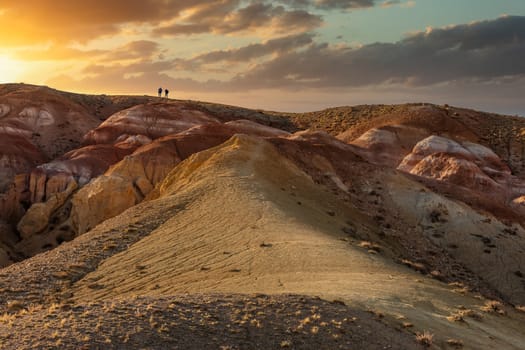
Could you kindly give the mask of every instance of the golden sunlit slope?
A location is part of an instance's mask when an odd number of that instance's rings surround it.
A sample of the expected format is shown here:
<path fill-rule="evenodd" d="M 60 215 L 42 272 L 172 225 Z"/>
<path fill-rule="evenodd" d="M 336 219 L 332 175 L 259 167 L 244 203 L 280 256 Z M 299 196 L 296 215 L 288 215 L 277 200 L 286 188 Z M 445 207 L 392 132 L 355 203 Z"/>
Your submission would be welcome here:
<path fill-rule="evenodd" d="M 389 323 L 399 326 L 409 322 L 418 330 L 428 330 L 435 334 L 435 343 L 442 347 L 449 338 L 462 338 L 467 348 L 518 348 L 525 340 L 519 330 L 525 318 L 509 309 L 506 317 L 489 314 L 482 315 L 482 320 L 469 318 L 466 327 L 460 322 L 452 322 L 446 318 L 459 314 L 465 309 L 474 315 L 481 313 L 484 301 L 456 292 L 454 288 L 423 276 L 394 262 L 388 247 L 380 248 L 351 239 L 341 230 L 350 223 L 360 236 L 377 237 L 379 230 L 372 221 L 361 214 L 351 205 L 342 203 L 333 195 L 320 189 L 304 172 L 278 154 L 269 142 L 246 136 L 237 136 L 217 148 L 197 154 L 177 166 L 158 189 L 158 197 L 148 204 L 163 207 L 178 205 L 185 207 L 149 235 L 122 252 L 104 261 L 99 267 L 71 286 L 75 302 L 141 295 L 162 296 L 183 293 L 263 293 L 272 294 L 293 293 L 319 296 L 331 300 L 342 300 L 356 307 L 386 314 Z"/>
<path fill-rule="evenodd" d="M 313 190 L 310 178 L 278 154 L 271 144 L 253 137 L 237 136 L 222 146 L 196 155 L 175 169 L 159 189 L 159 197 L 129 210 L 80 237 L 55 249 L 4 269 L 0 275 L 3 288 L 2 309 L 9 312 L 0 322 L 4 348 L 29 348 L 33 345 L 59 344 L 61 348 L 100 344 L 112 348 L 132 344 L 154 346 L 182 346 L 196 349 L 205 345 L 232 344 L 234 348 L 278 347 L 283 346 L 346 348 L 353 346 L 378 349 L 390 346 L 409 349 L 418 347 L 410 333 L 401 333 L 374 320 L 375 316 L 337 303 L 331 304 L 313 299 L 285 295 L 268 298 L 251 292 L 274 294 L 306 292 L 312 295 L 324 294 L 335 299 L 338 288 L 329 294 L 324 283 L 347 276 L 342 270 L 355 262 L 357 268 L 383 265 L 360 248 L 353 248 L 354 258 L 345 253 L 349 248 L 348 243 L 339 240 L 341 231 L 329 232 L 340 222 L 325 211 L 330 208 L 357 221 L 364 218 L 348 207 L 342 212 L 328 202 L 331 195 L 315 192 L 310 196 L 294 198 L 288 191 Z M 59 314 L 66 329 L 44 319 L 52 319 Z M 14 324 L 21 331 L 15 339 L 8 332 Z M 364 280 L 367 273 L 353 270 L 354 277 Z M 304 210 L 313 217 L 305 222 L 301 218 Z M 411 273 L 403 268 L 394 268 L 402 274 Z M 179 296 L 182 292 L 192 292 L 196 295 Z M 56 329 L 53 334 L 45 331 L 49 328 Z M 305 204 L 297 205 L 297 199 L 302 199 Z M 275 166 L 283 167 L 276 173 Z M 367 339 L 376 332 L 380 335 Z"/>

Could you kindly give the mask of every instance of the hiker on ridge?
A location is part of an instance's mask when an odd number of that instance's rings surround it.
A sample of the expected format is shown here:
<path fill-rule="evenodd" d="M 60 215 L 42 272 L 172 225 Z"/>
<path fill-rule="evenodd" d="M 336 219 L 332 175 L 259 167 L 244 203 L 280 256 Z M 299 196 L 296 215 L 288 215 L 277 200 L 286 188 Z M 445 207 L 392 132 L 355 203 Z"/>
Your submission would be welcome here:
<path fill-rule="evenodd" d="M 159 87 L 158 90 L 158 97 L 162 97 L 162 91 L 163 91 L 162 87 Z"/>
<path fill-rule="evenodd" d="M 169 90 L 167 89 L 165 89 L 165 97 L 168 98 Z"/>

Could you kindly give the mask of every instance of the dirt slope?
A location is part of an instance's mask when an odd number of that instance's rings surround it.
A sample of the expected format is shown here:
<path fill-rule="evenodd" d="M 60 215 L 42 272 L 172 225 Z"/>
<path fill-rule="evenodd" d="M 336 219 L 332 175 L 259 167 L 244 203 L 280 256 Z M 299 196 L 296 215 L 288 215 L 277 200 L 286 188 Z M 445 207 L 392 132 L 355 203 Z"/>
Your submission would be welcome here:
<path fill-rule="evenodd" d="M 525 241 L 524 120 L 452 107 L 423 104 L 343 107 L 312 113 L 288 115 L 194 101 L 176 101 L 144 96 L 97 96 L 74 94 L 28 85 L 0 85 L 0 131 L 6 135 L 0 167 L 1 178 L 0 220 L 0 264 L 10 266 L 0 270 L 0 345 L 6 349 L 191 348 L 243 349 L 278 348 L 416 348 L 431 342 L 434 348 L 521 349 L 525 343 Z M 122 142 L 126 151 L 109 158 L 99 150 L 117 148 Z M 82 218 L 82 229 L 73 232 L 70 217 Z M 90 146 L 75 149 L 83 135 Z M 48 143 L 53 136 L 61 142 Z"/>
<path fill-rule="evenodd" d="M 149 334 L 145 327 L 133 330 L 133 323 L 117 321 L 112 316 L 101 318 L 103 309 L 111 309 L 124 320 L 135 318 L 144 303 L 133 298 L 140 295 L 152 299 L 148 302 L 154 310 L 173 295 L 203 293 L 221 294 L 256 293 L 286 295 L 290 293 L 317 296 L 330 300 L 340 300 L 359 310 L 369 310 L 391 327 L 400 328 L 401 348 L 409 348 L 415 337 L 409 333 L 428 331 L 434 334 L 434 347 L 447 348 L 446 342 L 452 339 L 461 340 L 465 348 L 478 349 L 496 348 L 519 349 L 525 340 L 521 331 L 525 317 L 509 307 L 495 306 L 490 310 L 506 310 L 506 315 L 481 311 L 486 301 L 469 293 L 422 275 L 393 261 L 388 247 L 381 249 L 354 239 L 342 230 L 351 224 L 357 235 L 374 237 L 381 231 L 372 219 L 360 213 L 351 203 L 345 204 L 332 193 L 316 185 L 309 176 L 280 154 L 270 142 L 247 136 L 235 136 L 228 142 L 216 148 L 196 154 L 179 164 L 156 191 L 151 199 L 100 225 L 92 231 L 51 251 L 3 269 L 0 278 L 3 289 L 0 307 L 14 315 L 5 316 L 0 326 L 0 333 L 7 334 L 17 323 L 28 338 L 17 338 L 16 347 L 31 348 L 37 341 L 31 327 L 41 324 L 52 308 L 64 308 L 58 315 L 75 326 L 70 329 L 93 330 L 93 313 L 101 325 L 95 325 L 96 335 L 86 344 L 99 344 L 101 334 L 115 342 L 114 348 L 125 342 L 116 335 L 130 333 L 137 337 Z M 65 348 L 74 348 L 79 344 L 73 333 L 61 328 L 54 333 L 40 333 L 39 341 L 45 344 L 55 341 Z M 250 334 L 239 339 L 227 336 L 221 338 L 243 348 L 243 341 L 255 338 Z M 168 333 L 175 335 L 183 328 L 167 325 Z M 382 332 L 378 336 L 381 342 L 391 336 Z M 190 327 L 193 321 L 184 320 L 181 327 Z M 177 318 L 158 314 L 178 324 Z M 274 312 L 270 306 L 264 313 Z M 369 328 L 375 335 L 378 328 Z M 50 329 L 58 326 L 48 322 Z M 255 348 L 255 342 L 245 348 Z M 213 334 L 213 328 L 204 334 Z"/>
<path fill-rule="evenodd" d="M 435 343 L 443 348 L 448 338 L 460 338 L 470 348 L 518 348 L 524 340 L 520 330 L 524 317 L 509 310 L 509 316 L 484 315 L 483 320 L 468 320 L 466 329 L 462 323 L 451 322 L 446 318 L 464 309 L 480 310 L 484 301 L 456 292 L 453 287 L 428 278 L 395 263 L 387 256 L 372 253 L 359 246 L 359 241 L 350 241 L 342 230 L 350 221 L 358 231 L 368 234 L 378 228 L 350 206 L 339 204 L 332 194 L 320 191 L 306 175 L 292 164 L 279 156 L 271 145 L 261 140 L 238 136 L 219 148 L 197 154 L 179 165 L 159 189 L 159 198 L 151 203 L 165 204 L 191 198 L 186 207 L 152 233 L 123 252 L 104 261 L 98 269 L 73 285 L 73 299 L 80 302 L 90 298 L 107 299 L 144 294 L 160 296 L 178 293 L 216 292 L 227 293 L 294 293 L 320 296 L 330 300 L 339 299 L 363 309 L 371 309 L 388 315 L 389 322 L 401 326 L 401 322 L 410 322 L 420 330 L 429 330 L 435 334 Z M 210 182 L 210 174 L 214 174 L 216 180 Z"/>

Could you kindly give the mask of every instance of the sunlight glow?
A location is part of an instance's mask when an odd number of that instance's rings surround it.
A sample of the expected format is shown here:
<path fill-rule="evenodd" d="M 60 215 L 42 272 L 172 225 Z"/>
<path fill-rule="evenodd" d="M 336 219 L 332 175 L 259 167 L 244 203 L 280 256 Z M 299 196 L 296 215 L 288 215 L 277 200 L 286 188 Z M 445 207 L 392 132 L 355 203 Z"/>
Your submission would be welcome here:
<path fill-rule="evenodd" d="M 10 83 L 17 82 L 23 70 L 20 65 L 20 62 L 13 60 L 7 56 L 0 56 L 0 83 Z"/>

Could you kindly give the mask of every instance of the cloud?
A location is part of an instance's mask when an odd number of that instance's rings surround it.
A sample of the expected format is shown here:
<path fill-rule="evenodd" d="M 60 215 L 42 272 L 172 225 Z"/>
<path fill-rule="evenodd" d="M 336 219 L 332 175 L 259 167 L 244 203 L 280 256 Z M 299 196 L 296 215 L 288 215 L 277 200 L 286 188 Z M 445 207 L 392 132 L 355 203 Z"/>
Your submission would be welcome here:
<path fill-rule="evenodd" d="M 360 86 L 390 83 L 400 83 L 420 86 L 465 79 L 486 80 L 525 74 L 525 25 L 525 17 L 504 17 L 496 20 L 479 22 L 432 30 L 412 35 L 396 43 L 377 43 L 354 49 L 349 47 L 334 47 L 327 44 L 312 44 L 305 50 L 291 52 L 258 65 L 251 70 L 233 79 L 231 83 L 244 87 L 267 87 L 288 86 L 329 87 Z"/>
<path fill-rule="evenodd" d="M 333 11 L 372 7 L 381 4 L 379 0 L 220 0 L 216 1 L 200 0 L 177 1 L 171 0 L 85 0 L 81 1 L 63 0 L 34 0 L 16 1 L 0 0 L 0 16 L 2 24 L 0 31 L 0 41 L 4 47 L 11 47 L 40 44 L 53 44 L 85 43 L 97 38 L 113 36 L 125 33 L 126 29 L 144 26 L 158 35 L 222 34 L 245 33 L 249 31 L 264 31 L 281 35 L 308 31 L 317 28 L 323 24 L 322 17 L 323 11 Z"/>
<path fill-rule="evenodd" d="M 399 6 L 403 8 L 411 8 L 415 6 L 416 4 L 417 3 L 413 0 L 411 0 L 404 2 L 403 2 L 400 0 L 385 0 L 387 1 L 383 1 L 380 5 L 380 7 L 385 8 L 389 8 L 395 6 Z"/>
<path fill-rule="evenodd" d="M 20 49 L 11 51 L 11 56 L 18 61 L 56 61 L 79 60 L 90 60 L 98 58 L 107 53 L 107 50 L 84 50 L 68 47 L 53 45 L 51 45 L 44 49 Z"/>
<path fill-rule="evenodd" d="M 207 2 L 202 0 L 178 1 L 152 0 L 114 0 L 110 1 L 96 0 L 73 1 L 69 0 L 38 0 L 12 1 L 0 0 L 0 9 L 3 13 L 2 18 L 2 26 L 0 30 L 0 39 L 3 45 L 15 46 L 47 42 L 69 42 L 74 41 L 83 42 L 97 37 L 119 33 L 122 25 L 131 23 L 135 24 L 144 23 L 157 23 L 177 16 L 182 10 Z"/>
<path fill-rule="evenodd" d="M 139 59 L 152 59 L 157 57 L 160 53 L 160 45 L 156 42 L 148 40 L 139 40 L 130 42 L 114 50 L 108 51 L 105 56 L 107 60 L 114 61 L 122 60 Z"/>
<path fill-rule="evenodd" d="M 309 45 L 313 43 L 314 34 L 304 33 L 303 34 L 293 35 L 269 40 L 263 43 L 252 44 L 237 49 L 221 50 L 213 51 L 201 54 L 185 60 L 178 60 L 177 68 L 195 71 L 204 69 L 206 65 L 224 63 L 245 63 L 271 55 L 281 55 Z"/>
<path fill-rule="evenodd" d="M 217 89 L 223 91 L 242 91 L 260 89 L 350 88 L 392 85 L 422 87 L 462 81 L 479 84 L 486 82 L 497 84 L 525 77 L 525 21 L 525 17 L 503 17 L 498 19 L 429 30 L 411 35 L 396 43 L 376 43 L 355 48 L 340 45 L 336 46 L 316 42 L 312 34 L 291 35 L 234 49 L 214 51 L 200 54 L 188 59 L 176 58 L 158 61 L 152 58 L 157 51 L 157 46 L 151 42 L 134 42 L 115 52 L 130 52 L 131 57 L 137 57 L 143 54 L 148 58 L 131 63 L 109 63 L 88 66 L 83 73 L 89 75 L 88 80 L 79 80 L 80 84 L 112 81 L 111 84 L 125 84 L 131 81 L 124 77 L 147 77 L 151 79 L 168 79 L 179 88 L 194 89 L 201 91 Z M 228 73 L 224 80 L 211 79 L 203 74 L 210 65 L 224 68 Z M 187 77 L 192 79 L 172 79 L 169 74 Z"/>
<path fill-rule="evenodd" d="M 322 24 L 321 16 L 310 13 L 304 10 L 294 9 L 289 10 L 282 6 L 275 6 L 269 3 L 257 2 L 250 3 L 246 7 L 236 8 L 238 1 L 232 1 L 226 0 L 219 2 L 215 2 L 200 6 L 193 9 L 192 14 L 170 25 L 162 26 L 154 30 L 154 33 L 160 35 L 184 35 L 208 33 L 223 34 L 227 34 L 260 30 L 280 34 L 284 33 L 303 32 L 309 31 L 318 27 Z"/>
<path fill-rule="evenodd" d="M 0 14 L 2 25 L 0 29 L 0 41 L 4 47 L 13 47 L 27 45 L 55 43 L 87 42 L 96 38 L 121 34 L 126 27 L 141 25 L 146 25 L 157 34 L 174 35 L 212 33 L 226 34 L 265 28 L 274 28 L 276 32 L 293 31 L 307 31 L 322 24 L 321 16 L 303 9 L 293 8 L 289 5 L 276 5 L 272 2 L 264 0 L 220 0 L 216 1 L 198 0 L 179 1 L 155 0 L 86 0 L 82 1 L 60 0 L 37 0 L 15 1 L 0 0 Z"/>
<path fill-rule="evenodd" d="M 399 0 L 387 0 L 387 1 L 382 2 L 380 6 L 384 8 L 392 7 L 393 6 L 398 5 L 402 2 Z"/>
<path fill-rule="evenodd" d="M 378 4 L 378 0 L 280 0 L 277 2 L 296 8 L 312 8 L 330 10 L 352 9 L 373 7 Z"/>
<path fill-rule="evenodd" d="M 375 0 L 315 0 L 314 2 L 315 6 L 319 8 L 330 9 L 343 9 L 362 8 L 371 7 L 375 5 Z"/>
<path fill-rule="evenodd" d="M 20 61 L 61 61 L 82 60 L 113 61 L 137 59 L 155 58 L 156 56 L 160 55 L 161 51 L 160 45 L 156 42 L 148 40 L 133 41 L 111 50 L 85 50 L 57 45 L 51 45 L 45 49 L 34 49 L 12 50 L 12 57 Z"/>

